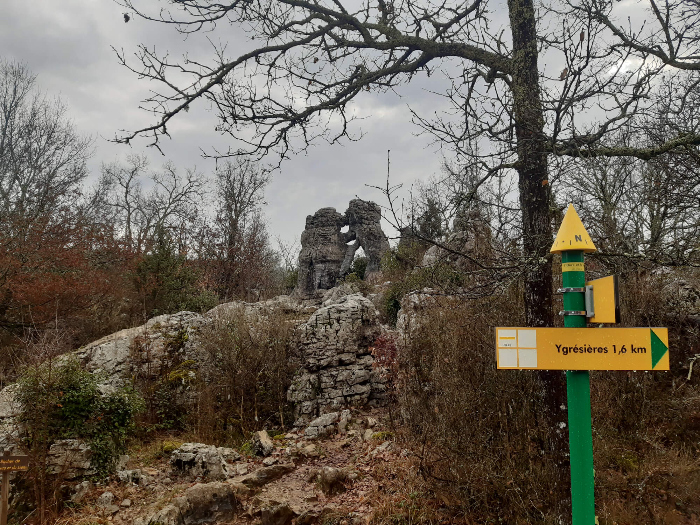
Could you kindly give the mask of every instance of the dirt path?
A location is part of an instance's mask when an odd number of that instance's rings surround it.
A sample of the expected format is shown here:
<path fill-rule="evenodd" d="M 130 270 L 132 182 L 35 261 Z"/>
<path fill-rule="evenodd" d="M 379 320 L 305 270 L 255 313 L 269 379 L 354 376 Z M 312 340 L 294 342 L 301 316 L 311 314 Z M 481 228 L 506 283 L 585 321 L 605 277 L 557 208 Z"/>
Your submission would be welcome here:
<path fill-rule="evenodd" d="M 105 485 L 93 486 L 72 509 L 68 509 L 60 523 L 145 525 L 157 523 L 161 525 L 179 525 L 193 523 L 282 525 L 316 523 L 368 523 L 373 512 L 372 499 L 378 480 L 377 468 L 385 468 L 402 454 L 384 425 L 384 414 L 379 411 L 352 412 L 352 418 L 346 428 L 327 427 L 328 435 L 316 438 L 305 437 L 303 428 L 274 439 L 275 449 L 269 456 L 242 457 L 228 464 L 229 470 L 238 474 L 218 482 L 202 477 L 197 478 L 173 472 L 167 453 L 155 459 L 146 452 L 134 455 L 124 472 L 138 473 L 131 479 L 114 479 Z M 231 505 L 221 503 L 221 499 L 213 501 L 199 501 L 191 494 L 212 487 L 231 494 Z M 288 472 L 277 479 L 259 484 L 251 480 L 262 473 L 274 471 L 275 465 L 281 470 L 285 465 Z"/>

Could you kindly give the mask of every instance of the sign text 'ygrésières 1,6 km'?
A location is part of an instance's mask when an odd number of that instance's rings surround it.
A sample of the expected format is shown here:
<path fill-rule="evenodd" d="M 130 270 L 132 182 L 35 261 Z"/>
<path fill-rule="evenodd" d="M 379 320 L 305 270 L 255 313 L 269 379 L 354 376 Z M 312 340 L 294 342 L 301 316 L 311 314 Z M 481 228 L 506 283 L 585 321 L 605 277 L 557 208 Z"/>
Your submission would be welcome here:
<path fill-rule="evenodd" d="M 669 370 L 668 333 L 666 328 L 536 328 L 500 327 L 496 329 L 497 363 L 498 369 L 583 370 Z"/>

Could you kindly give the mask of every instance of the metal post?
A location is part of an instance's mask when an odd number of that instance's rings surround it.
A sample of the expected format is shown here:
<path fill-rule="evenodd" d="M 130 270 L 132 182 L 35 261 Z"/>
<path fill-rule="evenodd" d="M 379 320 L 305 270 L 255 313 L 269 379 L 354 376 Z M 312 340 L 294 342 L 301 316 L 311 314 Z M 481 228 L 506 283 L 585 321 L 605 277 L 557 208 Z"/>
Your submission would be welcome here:
<path fill-rule="evenodd" d="M 594 481 L 589 371 L 567 371 L 567 389 L 572 503 L 572 525 L 595 525 Z M 580 250 L 561 251 L 563 285 L 564 289 L 583 289 L 585 285 L 584 252 Z M 563 303 L 565 312 L 585 312 L 585 295 L 583 291 L 569 291 L 563 293 Z M 565 327 L 577 328 L 586 327 L 585 313 L 581 315 L 572 314 L 565 315 L 564 322 Z"/>
<path fill-rule="evenodd" d="M 2 502 L 0 508 L 0 525 L 7 525 L 8 511 L 9 489 L 9 472 L 3 469 L 2 476 L 2 481 L 1 494 Z M 6 457 L 10 455 L 9 450 L 5 450 L 2 456 Z"/>

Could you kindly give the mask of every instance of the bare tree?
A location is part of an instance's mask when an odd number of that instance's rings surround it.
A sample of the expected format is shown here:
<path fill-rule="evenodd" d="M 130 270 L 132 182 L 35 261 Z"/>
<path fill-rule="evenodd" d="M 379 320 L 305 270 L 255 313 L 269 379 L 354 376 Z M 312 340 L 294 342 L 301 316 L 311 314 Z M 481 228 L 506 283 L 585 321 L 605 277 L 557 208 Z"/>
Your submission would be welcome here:
<path fill-rule="evenodd" d="M 126 248 L 142 254 L 151 248 L 157 236 L 166 232 L 178 245 L 179 251 L 186 251 L 188 245 L 189 227 L 195 220 L 200 211 L 204 190 L 204 181 L 201 175 L 194 170 L 187 170 L 183 177 L 172 163 L 166 163 L 160 171 L 148 173 L 148 162 L 144 156 L 132 155 L 127 158 L 127 164 L 115 162 L 103 166 L 101 179 L 97 192 L 101 207 L 110 211 L 103 220 L 113 225 L 115 235 L 122 237 Z M 151 187 L 147 192 L 143 187 L 144 181 Z"/>
<path fill-rule="evenodd" d="M 122 62 L 143 77 L 161 84 L 162 89 L 146 102 L 159 116 L 154 124 L 118 138 L 126 143 L 138 136 L 151 136 L 156 147 L 172 118 L 202 98 L 210 102 L 218 113 L 218 129 L 259 154 L 275 151 L 282 156 L 323 139 L 335 142 L 351 136 L 351 102 L 365 91 L 387 91 L 425 75 L 440 74 L 448 81 L 444 96 L 453 109 L 433 119 L 414 115 L 420 126 L 457 152 L 471 157 L 483 173 L 482 181 L 513 169 L 517 174 L 525 284 L 526 323 L 533 327 L 553 324 L 551 247 L 553 214 L 549 162 L 551 155 L 576 158 L 629 157 L 646 159 L 700 145 L 700 135 L 695 127 L 670 134 L 659 143 L 648 139 L 620 146 L 615 133 L 625 126 L 640 129 L 657 109 L 651 97 L 663 75 L 679 78 L 679 85 L 694 86 L 700 69 L 700 12 L 695 1 L 681 0 L 641 2 L 632 19 L 615 0 L 554 0 L 538 7 L 532 0 L 508 0 L 502 7 L 486 0 L 344 2 L 337 0 L 230 1 L 224 4 L 207 0 L 171 0 L 172 7 L 150 16 L 145 1 L 122 0 L 137 16 L 170 24 L 185 33 L 209 29 L 219 24 L 242 24 L 256 46 L 232 58 L 224 45 L 206 62 L 185 58 L 179 62 L 141 45 L 135 66 L 119 53 Z M 556 429 L 564 418 L 565 390 L 561 373 L 543 373 L 550 420 Z M 565 440 L 562 433 L 558 448 L 563 455 Z M 475 141 L 480 145 L 478 155 L 472 147 Z M 542 65 L 543 59 L 557 68 Z"/>
<path fill-rule="evenodd" d="M 231 255 L 235 250 L 240 240 L 241 231 L 245 230 L 246 223 L 254 214 L 263 202 L 264 196 L 264 189 L 270 181 L 269 174 L 261 170 L 252 159 L 238 158 L 234 160 L 227 160 L 217 167 L 216 173 L 217 216 L 226 240 L 226 249 Z"/>
<path fill-rule="evenodd" d="M 3 218 L 20 218 L 27 223 L 52 213 L 65 204 L 73 203 L 87 174 L 86 161 L 91 156 L 91 139 L 79 135 L 66 117 L 66 109 L 59 99 L 51 100 L 36 90 L 34 77 L 23 64 L 0 61 L 0 213 Z"/>
<path fill-rule="evenodd" d="M 210 245 L 203 250 L 207 260 L 220 297 L 226 301 L 236 297 L 255 299 L 264 294 L 263 288 L 269 287 L 270 274 L 274 272 L 275 262 L 264 221 L 260 210 L 264 197 L 264 190 L 270 179 L 269 173 L 262 170 L 255 161 L 249 158 L 237 158 L 232 160 L 227 159 L 217 166 L 215 175 L 216 199 L 215 219 L 211 231 Z"/>

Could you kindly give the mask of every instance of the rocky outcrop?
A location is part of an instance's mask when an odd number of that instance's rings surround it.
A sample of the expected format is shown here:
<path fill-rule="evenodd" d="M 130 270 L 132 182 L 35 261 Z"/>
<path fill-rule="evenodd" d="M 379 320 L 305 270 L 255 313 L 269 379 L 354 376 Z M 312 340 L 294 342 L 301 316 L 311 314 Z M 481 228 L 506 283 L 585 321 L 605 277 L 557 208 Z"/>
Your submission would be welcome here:
<path fill-rule="evenodd" d="M 150 516 L 134 520 L 134 525 L 150 525 L 158 523 L 160 525 L 185 525 L 205 523 L 213 523 L 234 518 L 241 506 L 235 487 L 230 484 L 222 482 L 214 482 L 210 483 L 200 483 L 186 489 L 184 495 L 174 498 L 172 502 Z"/>
<path fill-rule="evenodd" d="M 318 309 L 300 329 L 301 337 L 302 368 L 295 378 L 288 392 L 288 399 L 295 403 L 295 426 L 305 424 L 321 414 L 334 411 L 350 405 L 358 406 L 383 404 L 385 400 L 385 386 L 379 370 L 373 368 L 374 359 L 371 354 L 371 346 L 381 332 L 378 313 L 371 301 L 360 294 L 344 296 L 337 302 Z"/>
<path fill-rule="evenodd" d="M 345 223 L 345 218 L 333 208 L 322 208 L 313 215 L 307 216 L 305 229 L 301 236 L 301 250 L 298 260 L 298 279 L 295 294 L 301 297 L 311 297 L 319 289 L 323 290 L 333 288 L 340 276 L 340 269 L 345 257 L 347 237 L 341 230 Z"/>
<path fill-rule="evenodd" d="M 78 358 L 87 371 L 100 374 L 105 378 L 101 386 L 102 391 L 109 391 L 123 385 L 128 378 L 141 377 L 145 380 L 158 376 L 175 362 L 181 362 L 189 360 L 199 360 L 200 355 L 190 336 L 209 320 L 203 316 L 192 312 L 183 312 L 155 317 L 142 326 L 117 332 L 91 343 L 68 355 Z"/>
<path fill-rule="evenodd" d="M 94 475 L 97 472 L 91 464 L 92 451 L 89 445 L 82 440 L 74 439 L 63 439 L 52 444 L 49 450 L 47 461 L 48 471 L 53 474 L 59 474 L 63 479 L 68 480 L 76 479 Z"/>
<path fill-rule="evenodd" d="M 433 266 L 439 263 L 447 264 L 459 270 L 467 271 L 473 269 L 473 264 L 469 259 L 458 254 L 463 254 L 476 259 L 482 260 L 491 256 L 491 232 L 490 227 L 477 210 L 472 210 L 455 222 L 456 231 L 450 234 L 442 243 L 445 248 L 434 245 L 427 250 L 421 262 L 421 266 Z"/>
<path fill-rule="evenodd" d="M 361 247 L 368 259 L 366 273 L 371 273 L 379 271 L 382 257 L 390 248 L 388 240 L 381 228 L 381 207 L 375 203 L 354 198 L 350 203 L 345 215 L 346 220 L 349 227 L 348 233 L 354 238 L 354 242 L 348 245 L 345 258 L 341 270 L 341 276 L 349 272 L 356 251 Z"/>
<path fill-rule="evenodd" d="M 170 460 L 174 473 L 197 478 L 216 480 L 224 480 L 235 474 L 235 467 L 229 465 L 228 461 L 237 461 L 241 456 L 233 449 L 198 443 L 185 443 L 172 453 Z"/>
<path fill-rule="evenodd" d="M 61 358 L 77 358 L 87 370 L 100 374 L 102 392 L 109 392 L 132 381 L 141 386 L 153 388 L 160 381 L 168 381 L 168 402 L 187 409 L 196 397 L 195 380 L 207 381 L 207 370 L 216 364 L 209 353 L 203 351 L 198 343 L 203 328 L 242 309 L 257 319 L 281 311 L 286 320 L 297 327 L 296 345 L 301 366 L 287 397 L 296 404 L 296 421 L 300 425 L 328 412 L 338 411 L 347 406 L 376 406 L 385 404 L 385 387 L 380 370 L 374 369 L 374 359 L 371 354 L 373 344 L 381 332 L 378 313 L 371 301 L 358 293 L 353 285 L 347 283 L 325 293 L 322 307 L 306 305 L 287 296 L 252 304 L 238 302 L 221 305 L 203 315 L 187 312 L 156 317 L 140 327 L 121 331 L 94 342 Z M 173 457 L 173 468 L 193 478 L 220 480 L 244 473 L 219 449 L 194 446 L 182 448 Z M 54 472 L 66 472 L 68 480 L 95 474 L 90 462 L 91 451 L 86 443 L 75 440 L 64 440 L 54 444 L 51 453 Z M 15 422 L 19 407 L 16 401 L 16 386 L 10 385 L 0 392 L 0 448 L 15 450 L 21 439 L 20 428 Z M 118 468 L 122 481 L 142 485 L 143 475 L 124 470 L 123 466 Z M 267 446 L 261 448 L 262 455 L 269 454 L 270 444 L 265 440 Z M 327 429 L 323 426 L 315 427 L 318 435 L 323 435 Z"/>
<path fill-rule="evenodd" d="M 358 249 L 362 248 L 368 259 L 367 272 L 371 273 L 379 270 L 382 256 L 389 250 L 389 242 L 381 228 L 381 208 L 375 203 L 354 198 L 350 203 L 345 214 L 340 214 L 333 208 L 322 208 L 313 215 L 307 216 L 305 229 L 301 237 L 301 250 L 298 261 L 299 275 L 294 295 L 301 298 L 311 298 L 320 290 L 327 290 L 335 287 L 339 279 L 349 273 L 354 257 Z M 340 231 L 347 226 L 347 232 Z"/>

